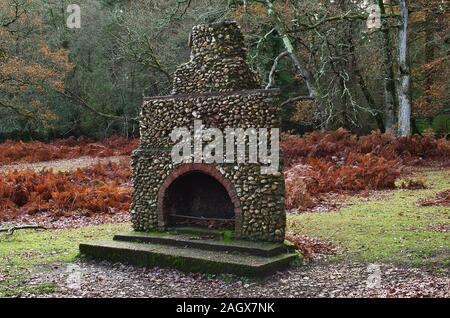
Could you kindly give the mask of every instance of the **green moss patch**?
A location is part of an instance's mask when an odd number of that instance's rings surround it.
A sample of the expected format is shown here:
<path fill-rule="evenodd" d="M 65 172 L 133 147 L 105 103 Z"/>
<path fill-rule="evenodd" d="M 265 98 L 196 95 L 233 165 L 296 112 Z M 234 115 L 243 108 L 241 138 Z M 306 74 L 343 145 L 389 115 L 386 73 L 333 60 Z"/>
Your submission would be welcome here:
<path fill-rule="evenodd" d="M 110 240 L 91 243 L 80 244 L 80 250 L 82 254 L 100 259 L 127 263 L 142 266 L 148 266 L 169 267 L 189 272 L 212 273 L 228 273 L 240 276 L 265 276 L 285 267 L 299 258 L 298 254 L 292 253 L 282 253 L 275 256 L 267 257 L 238 253 L 225 253 L 221 251 L 216 251 L 194 248 L 187 248 L 169 245 L 147 243 L 145 244 L 132 242 L 114 241 Z"/>

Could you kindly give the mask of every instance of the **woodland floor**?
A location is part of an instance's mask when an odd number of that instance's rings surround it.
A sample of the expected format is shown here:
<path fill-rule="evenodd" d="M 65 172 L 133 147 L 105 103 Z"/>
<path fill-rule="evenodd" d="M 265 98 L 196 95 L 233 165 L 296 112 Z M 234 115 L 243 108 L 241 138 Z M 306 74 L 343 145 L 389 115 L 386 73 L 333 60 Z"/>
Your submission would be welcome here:
<path fill-rule="evenodd" d="M 153 268 L 145 269 L 126 265 L 92 261 L 78 256 L 78 242 L 112 237 L 114 233 L 130 230 L 129 217 L 123 213 L 105 218 L 90 217 L 88 222 L 82 214 L 72 216 L 70 223 L 63 220 L 50 220 L 54 228 L 47 230 L 20 230 L 11 235 L 0 233 L 0 296 L 13 297 L 450 297 L 449 269 L 450 265 L 450 208 L 443 206 L 420 207 L 417 203 L 420 199 L 429 198 L 450 187 L 450 169 L 423 169 L 414 170 L 415 177 L 423 180 L 428 188 L 419 190 L 401 190 L 375 191 L 365 196 L 352 196 L 339 198 L 342 207 L 336 211 L 288 214 L 288 234 L 313 243 L 317 248 L 307 262 L 276 274 L 264 280 L 259 280 L 222 275 L 188 274 L 168 269 Z M 56 169 L 69 170 L 93 163 L 96 159 L 83 158 L 74 160 L 32 164 L 37 169 L 49 167 Z M 381 280 L 379 285 L 371 287 L 368 283 L 375 265 L 379 266 Z M 44 222 L 46 215 L 37 215 L 32 221 Z M 80 278 L 80 284 L 73 284 L 74 277 Z"/>
<path fill-rule="evenodd" d="M 80 158 L 70 159 L 64 159 L 60 160 L 50 161 L 31 163 L 15 164 L 7 165 L 0 166 L 0 172 L 4 172 L 16 170 L 21 170 L 28 169 L 32 170 L 37 171 L 44 169 L 51 169 L 55 172 L 61 172 L 75 170 L 78 168 L 82 168 L 87 167 L 99 162 L 117 162 L 124 158 L 127 158 L 127 156 L 114 156 L 102 158 L 96 158 L 85 156 Z"/>

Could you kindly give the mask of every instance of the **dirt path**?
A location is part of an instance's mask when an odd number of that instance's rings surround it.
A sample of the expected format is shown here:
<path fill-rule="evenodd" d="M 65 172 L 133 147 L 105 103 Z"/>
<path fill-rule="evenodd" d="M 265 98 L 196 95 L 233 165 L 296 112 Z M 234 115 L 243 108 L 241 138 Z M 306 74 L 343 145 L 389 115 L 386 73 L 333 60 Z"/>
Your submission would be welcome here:
<path fill-rule="evenodd" d="M 123 264 L 82 260 L 78 260 L 74 263 L 53 265 L 47 270 L 42 270 L 28 283 L 34 286 L 51 282 L 57 287 L 50 294 L 38 295 L 40 297 L 264 297 L 412 297 L 450 297 L 448 276 L 433 274 L 418 268 L 410 268 L 384 264 L 377 267 L 380 273 L 378 282 L 372 278 L 374 265 L 339 263 L 314 263 L 277 273 L 263 281 L 241 280 L 237 278 L 220 279 L 200 274 L 188 274 L 169 269 L 153 268 L 140 268 Z M 22 294 L 21 297 L 37 297 L 31 294 Z"/>
<path fill-rule="evenodd" d="M 130 158 L 127 156 L 116 156 L 100 158 L 92 157 L 88 157 L 83 157 L 72 159 L 67 159 L 51 161 L 43 162 L 29 163 L 8 165 L 0 166 L 0 172 L 6 172 L 16 170 L 22 170 L 29 169 L 37 171 L 44 169 L 52 169 L 56 172 L 61 172 L 74 170 L 92 165 L 98 162 L 106 162 L 110 161 L 115 162 L 119 161 L 125 158 Z"/>

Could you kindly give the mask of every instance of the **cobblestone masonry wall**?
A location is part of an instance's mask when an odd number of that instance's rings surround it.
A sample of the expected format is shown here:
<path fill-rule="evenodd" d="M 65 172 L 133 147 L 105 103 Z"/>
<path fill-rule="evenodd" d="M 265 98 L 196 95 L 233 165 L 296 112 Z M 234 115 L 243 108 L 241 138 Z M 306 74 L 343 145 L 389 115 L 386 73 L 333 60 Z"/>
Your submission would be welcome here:
<path fill-rule="evenodd" d="M 260 88 L 258 74 L 251 70 L 246 61 L 247 52 L 244 42 L 244 38 L 237 24 L 233 22 L 223 22 L 209 25 L 198 25 L 193 28 L 190 39 L 191 53 L 191 60 L 187 63 L 181 65 L 174 74 L 173 94 L 183 94 L 197 92 L 227 91 Z"/>
<path fill-rule="evenodd" d="M 260 174 L 260 164 L 205 164 L 195 165 L 183 164 L 173 165 L 170 154 L 173 143 L 169 136 L 174 127 L 186 127 L 193 131 L 194 120 L 201 120 L 205 128 L 211 127 L 223 129 L 227 127 L 238 128 L 280 128 L 280 111 L 276 104 L 278 91 L 257 89 L 256 78 L 245 61 L 245 53 L 242 36 L 236 23 L 228 23 L 198 26 L 194 27 L 192 35 L 192 48 L 193 56 L 190 62 L 181 66 L 175 74 L 174 92 L 181 95 L 147 98 L 143 104 L 140 117 L 141 145 L 132 155 L 132 164 L 134 191 L 131 211 L 134 228 L 141 231 L 156 229 L 164 229 L 167 225 L 160 201 L 166 187 L 182 170 L 197 169 L 213 176 L 226 187 L 235 204 L 236 222 L 235 236 L 245 239 L 272 241 L 284 241 L 286 219 L 284 207 L 284 180 L 281 173 L 270 175 Z M 237 61 L 241 70 L 230 66 L 232 76 L 220 76 L 210 70 L 223 68 L 218 60 L 223 61 L 223 55 L 228 56 L 230 60 Z M 217 85 L 201 84 L 202 78 L 209 78 L 203 74 L 210 74 L 219 80 Z M 197 74 L 191 77 L 186 70 Z M 207 61 L 206 65 L 201 61 Z"/>

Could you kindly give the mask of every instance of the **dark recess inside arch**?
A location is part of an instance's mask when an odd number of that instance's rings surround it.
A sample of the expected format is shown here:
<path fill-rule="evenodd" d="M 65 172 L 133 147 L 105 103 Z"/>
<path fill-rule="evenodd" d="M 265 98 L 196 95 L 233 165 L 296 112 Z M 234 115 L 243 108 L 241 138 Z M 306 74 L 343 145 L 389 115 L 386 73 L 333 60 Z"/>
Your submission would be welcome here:
<path fill-rule="evenodd" d="M 169 223 L 173 225 L 182 218 L 174 216 L 186 216 L 194 218 L 216 219 L 233 220 L 235 216 L 234 205 L 225 187 L 217 180 L 209 174 L 198 171 L 192 171 L 184 174 L 175 179 L 166 190 L 164 197 L 164 213 L 169 216 Z"/>

